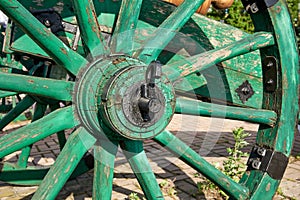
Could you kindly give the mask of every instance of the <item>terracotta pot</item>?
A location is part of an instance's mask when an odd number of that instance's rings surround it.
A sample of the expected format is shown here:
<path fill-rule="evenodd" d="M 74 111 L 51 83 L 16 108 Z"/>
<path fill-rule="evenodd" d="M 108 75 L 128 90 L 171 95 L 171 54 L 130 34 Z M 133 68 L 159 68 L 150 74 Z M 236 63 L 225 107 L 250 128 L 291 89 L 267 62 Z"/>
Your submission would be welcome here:
<path fill-rule="evenodd" d="M 201 14 L 204 15 L 207 13 L 209 8 L 211 4 L 211 0 L 204 0 L 206 1 L 202 4 L 203 5 L 199 7 L 196 12 Z M 185 0 L 163 0 L 165 1 L 173 4 L 177 6 L 178 6 Z"/>
<path fill-rule="evenodd" d="M 228 8 L 233 4 L 234 0 L 212 0 L 212 2 L 211 2 L 214 8 L 219 9 L 224 9 Z"/>
<path fill-rule="evenodd" d="M 233 4 L 234 0 L 205 0 L 205 2 L 198 8 L 196 12 L 201 14 L 204 15 L 207 13 L 209 8 L 211 4 L 217 9 L 224 9 L 228 8 Z M 177 6 L 178 6 L 185 0 L 163 0 L 165 1 L 173 4 Z"/>

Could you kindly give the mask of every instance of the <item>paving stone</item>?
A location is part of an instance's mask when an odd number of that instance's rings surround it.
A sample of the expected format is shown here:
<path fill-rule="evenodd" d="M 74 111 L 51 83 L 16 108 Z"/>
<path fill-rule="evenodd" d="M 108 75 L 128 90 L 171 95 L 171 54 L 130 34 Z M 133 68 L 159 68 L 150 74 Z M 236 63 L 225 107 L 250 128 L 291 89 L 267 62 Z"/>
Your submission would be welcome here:
<path fill-rule="evenodd" d="M 55 156 L 58 156 L 61 151 L 59 150 L 61 149 L 55 149 L 51 151 Z"/>
<path fill-rule="evenodd" d="M 176 181 L 185 180 L 186 181 L 188 181 L 186 180 L 191 178 L 187 175 L 185 174 L 182 174 L 178 175 L 174 178 L 176 178 Z"/>
<path fill-rule="evenodd" d="M 296 169 L 300 171 L 300 164 L 298 163 L 293 163 L 289 164 L 289 167 L 292 168 Z"/>
<path fill-rule="evenodd" d="M 188 200 L 192 199 L 192 195 L 194 194 L 188 194 L 184 192 L 179 193 L 177 194 L 178 198 L 184 200 Z"/>
<path fill-rule="evenodd" d="M 300 182 L 296 182 L 287 180 L 285 181 L 280 184 L 280 188 L 281 188 L 284 195 L 288 197 L 293 198 L 299 199 L 300 197 L 300 189 L 299 191 L 300 186 Z"/>
<path fill-rule="evenodd" d="M 139 188 L 133 185 L 129 185 L 133 187 L 113 187 L 113 191 L 112 195 L 114 199 L 114 196 L 118 194 L 122 194 L 122 197 L 124 194 L 125 198 L 132 193 L 136 193 L 139 194 L 137 195 L 141 197 L 143 196 L 142 194 L 142 190 Z"/>
<path fill-rule="evenodd" d="M 112 200 L 123 200 L 127 198 L 128 196 L 129 195 L 125 195 L 120 193 L 117 193 L 112 195 Z"/>
<path fill-rule="evenodd" d="M 137 183 L 138 182 L 134 180 L 136 179 L 130 178 L 126 178 L 122 179 L 124 178 L 120 178 L 118 179 L 114 179 L 114 182 L 112 182 L 116 185 L 120 186 L 133 185 Z"/>
<path fill-rule="evenodd" d="M 174 177 L 174 174 L 169 172 L 164 172 L 166 173 L 161 173 L 157 174 L 158 177 L 162 178 L 166 179 L 164 178 L 169 178 Z"/>
<path fill-rule="evenodd" d="M 27 200 L 27 198 L 17 197 L 4 197 L 0 199 L 3 200 L 22 200 L 20 199 L 24 200 Z M 28 198 L 28 200 L 29 200 L 29 199 Z"/>
<path fill-rule="evenodd" d="M 36 186 L 32 187 L 13 187 L 14 190 L 17 195 L 17 196 L 24 197 L 28 196 L 34 193 L 38 187 Z"/>
<path fill-rule="evenodd" d="M 234 127 L 244 126 L 246 131 L 253 135 L 246 139 L 249 143 L 254 144 L 255 140 L 257 125 L 255 125 L 228 120 L 219 124 L 219 127 L 214 127 L 214 123 L 220 121 L 212 119 L 197 119 L 192 116 L 175 115 L 172 122 L 168 128 L 185 141 L 198 153 L 203 156 L 208 162 L 221 164 L 227 155 L 226 148 L 234 144 L 233 138 L 231 132 Z M 176 198 L 165 196 L 165 199 L 179 199 L 187 200 L 202 199 L 197 193 L 197 183 L 202 178 L 194 176 L 197 172 L 168 151 L 152 140 L 148 140 L 144 142 L 145 150 L 149 158 L 150 164 L 159 182 L 165 179 L 174 181 L 178 193 Z M 114 182 L 112 198 L 118 200 L 127 198 L 130 193 L 135 192 L 143 198 L 143 194 L 137 181 L 121 150 L 119 148 L 115 164 Z M 83 175 L 78 177 L 74 180 L 67 182 L 62 190 L 56 199 L 91 199 L 93 178 L 93 169 Z M 31 154 L 32 165 L 44 165 L 52 163 L 46 159 L 51 157 L 52 159 L 60 153 L 56 135 L 55 134 L 35 144 L 32 149 Z M 297 199 L 300 199 L 300 161 L 290 163 L 282 181 L 280 186 L 285 195 L 289 194 Z M 25 186 L 21 187 L 10 186 L 0 182 L 0 200 L 11 199 L 30 199 L 32 190 Z M 292 154 L 296 155 L 300 153 L 300 134 L 297 134 L 295 143 Z M 16 160 L 20 151 L 5 158 L 11 161 Z M 250 151 L 251 145 L 243 150 Z M 222 134 L 218 130 L 223 130 Z"/>
<path fill-rule="evenodd" d="M 37 163 L 38 165 L 45 166 L 50 166 L 54 164 L 55 160 L 52 158 L 43 157 L 39 159 Z"/>
<path fill-rule="evenodd" d="M 9 186 L 1 186 L 0 189 L 0 199 L 2 199 L 6 198 L 11 197 L 11 198 L 16 197 L 15 191 L 14 191 L 13 187 Z"/>
<path fill-rule="evenodd" d="M 196 186 L 189 183 L 184 180 L 179 180 L 181 181 L 175 181 L 175 183 L 174 183 L 176 187 L 176 188 L 180 188 L 180 190 L 182 190 L 184 192 L 188 194 L 193 194 L 197 193 L 198 189 Z"/>

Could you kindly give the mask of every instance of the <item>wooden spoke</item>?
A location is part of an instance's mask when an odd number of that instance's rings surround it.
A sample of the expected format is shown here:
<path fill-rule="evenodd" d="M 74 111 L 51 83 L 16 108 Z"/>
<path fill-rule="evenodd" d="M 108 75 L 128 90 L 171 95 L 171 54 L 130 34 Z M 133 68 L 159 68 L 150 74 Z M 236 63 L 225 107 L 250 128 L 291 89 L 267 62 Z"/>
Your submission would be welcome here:
<path fill-rule="evenodd" d="M 147 199 L 163 199 L 163 196 L 154 174 L 150 166 L 149 162 L 145 153 L 143 149 L 143 143 L 140 141 L 135 141 L 127 140 L 120 143 L 122 149 L 138 181 Z"/>
<path fill-rule="evenodd" d="M 116 53 L 120 52 L 125 53 L 131 55 L 132 53 L 133 44 L 134 38 L 134 32 L 137 24 L 140 11 L 143 0 L 123 0 L 120 9 L 118 18 L 114 32 L 111 44 L 112 51 Z"/>
<path fill-rule="evenodd" d="M 0 130 L 1 130 L 11 122 L 15 119 L 22 113 L 26 110 L 31 106 L 33 105 L 35 101 L 29 96 L 26 96 L 11 110 L 1 119 L 0 124 Z"/>
<path fill-rule="evenodd" d="M 69 178 L 84 155 L 93 145 L 97 140 L 87 132 L 84 128 L 81 127 L 71 134 L 64 148 L 57 158 L 56 162 L 50 169 L 37 191 L 35 193 L 32 199 L 34 200 L 47 199 L 55 199 L 55 198 L 63 186 Z"/>
<path fill-rule="evenodd" d="M 62 66 L 70 72 L 75 75 L 77 74 L 81 66 L 85 65 L 87 62 L 84 58 L 72 50 L 58 38 L 49 30 L 25 8 L 16 0 L 3 0 L 1 2 L 0 9 L 16 23 L 20 26 L 23 31 L 27 34 L 48 54 L 57 64 Z"/>
<path fill-rule="evenodd" d="M 114 163 L 118 148 L 118 141 L 111 141 L 107 139 L 102 139 L 97 142 L 97 143 L 94 148 L 94 152 L 95 166 L 94 170 L 93 191 L 93 199 L 97 200 L 98 199 L 111 199 L 113 182 L 114 170 Z"/>
<path fill-rule="evenodd" d="M 0 79 L 2 80 L 6 80 L 0 82 L 0 88 L 3 90 L 15 91 L 16 92 L 31 94 L 41 96 L 52 98 L 58 100 L 70 101 L 72 99 L 72 95 L 74 83 L 72 82 L 43 78 L 14 74 L 4 73 L 0 72 Z M 15 84 L 16 82 L 20 84 Z"/>
<path fill-rule="evenodd" d="M 62 150 L 67 140 L 66 137 L 64 129 L 63 131 L 59 131 L 57 134 L 58 142 L 59 142 L 60 150 Z M 55 103 L 57 104 L 50 104 L 49 106 L 51 111 L 54 111 L 60 108 L 60 107 L 59 103 Z"/>
<path fill-rule="evenodd" d="M 216 64 L 230 59 L 237 56 L 241 55 L 269 46 L 274 45 L 274 39 L 271 33 L 264 32 L 259 32 L 245 38 L 241 40 L 225 46 L 220 48 L 214 49 L 191 57 L 171 64 L 163 68 L 164 71 L 171 81 L 175 81 L 190 74 L 204 70 Z"/>
<path fill-rule="evenodd" d="M 55 133 L 59 131 L 75 127 L 79 122 L 73 118 L 73 107 L 66 107 L 51 113 L 43 118 L 25 126 L 18 129 L 17 130 L 5 135 L 0 138 L 0 158 L 1 158 L 9 154 L 21 149 L 34 143 Z"/>
<path fill-rule="evenodd" d="M 153 60 L 156 60 L 158 56 L 161 52 L 173 38 L 176 34 L 183 26 L 195 12 L 199 7 L 199 6 L 203 4 L 204 0 L 185 0 L 180 6 L 176 8 L 174 12 L 161 24 L 155 32 L 154 36 L 147 40 L 143 46 L 142 45 L 142 50 L 135 53 L 134 56 L 139 58 L 145 62 L 146 64 L 150 64 Z"/>
<path fill-rule="evenodd" d="M 17 185 L 28 185 L 30 186 L 35 185 L 39 185 L 49 170 L 49 168 L 41 168 L 37 166 L 34 167 L 32 166 L 25 168 L 20 168 L 14 164 L 8 162 L 4 162 L 1 171 L 0 176 L 0 180 L 9 183 Z M 86 161 L 87 157 L 84 158 L 86 159 L 82 159 L 73 173 L 70 178 L 75 178 L 84 173 L 85 173 L 91 169 L 91 167 L 86 165 Z"/>
<path fill-rule="evenodd" d="M 96 57 L 100 55 L 109 54 L 109 49 L 106 45 L 101 34 L 100 25 L 99 25 L 94 5 L 92 0 L 72 0 L 74 9 L 76 14 L 78 24 L 79 24 L 80 31 L 83 42 L 88 54 L 89 54 L 93 57 Z"/>
<path fill-rule="evenodd" d="M 236 107 L 202 102 L 190 99 L 184 98 L 178 98 L 176 102 L 176 108 L 175 112 L 185 114 L 200 116 L 223 118 L 238 120 L 241 120 L 254 123 L 266 124 L 267 125 L 272 126 L 276 123 L 277 119 L 277 114 L 273 111 L 261 109 L 256 109 Z"/>
<path fill-rule="evenodd" d="M 18 94 L 14 92 L 4 91 L 0 90 L 0 98 L 2 98 L 15 95 Z"/>
<path fill-rule="evenodd" d="M 165 131 L 160 134 L 153 139 L 176 155 L 182 160 L 189 165 L 198 171 L 217 185 L 224 191 L 231 196 L 237 199 L 247 199 L 249 194 L 247 188 L 237 183 L 233 180 L 224 174 L 219 170 L 209 163 L 193 150 L 183 142 L 171 133 L 167 131 Z"/>
<path fill-rule="evenodd" d="M 23 148 L 18 160 L 17 165 L 21 168 L 26 168 L 27 166 L 27 162 L 30 155 L 31 150 L 32 146 L 33 145 L 31 145 L 24 148 Z M 45 113 L 47 106 L 48 105 L 37 103 L 35 107 L 33 118 L 32 117 L 32 122 L 33 122 L 43 117 Z"/>

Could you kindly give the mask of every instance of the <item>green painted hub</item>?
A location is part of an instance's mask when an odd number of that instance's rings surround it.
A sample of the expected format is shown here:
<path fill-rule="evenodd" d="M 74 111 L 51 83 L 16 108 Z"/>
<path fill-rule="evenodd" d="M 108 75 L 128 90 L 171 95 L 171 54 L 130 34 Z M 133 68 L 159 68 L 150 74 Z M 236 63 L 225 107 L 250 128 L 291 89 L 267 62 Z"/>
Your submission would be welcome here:
<path fill-rule="evenodd" d="M 77 115 L 89 132 L 97 136 L 101 135 L 105 132 L 106 136 L 115 139 L 120 135 L 127 138 L 138 140 L 148 139 L 154 137 L 165 129 L 169 123 L 174 113 L 175 105 L 175 93 L 171 84 L 167 78 L 163 75 L 155 81 L 155 85 L 150 87 L 153 92 L 152 97 L 143 97 L 143 87 L 147 85 L 145 75 L 148 68 L 144 63 L 129 57 L 121 56 L 111 56 L 98 59 L 87 66 L 80 74 L 77 78 L 76 85 L 76 90 L 74 98 Z M 147 121 L 144 116 L 145 111 L 147 114 Z"/>

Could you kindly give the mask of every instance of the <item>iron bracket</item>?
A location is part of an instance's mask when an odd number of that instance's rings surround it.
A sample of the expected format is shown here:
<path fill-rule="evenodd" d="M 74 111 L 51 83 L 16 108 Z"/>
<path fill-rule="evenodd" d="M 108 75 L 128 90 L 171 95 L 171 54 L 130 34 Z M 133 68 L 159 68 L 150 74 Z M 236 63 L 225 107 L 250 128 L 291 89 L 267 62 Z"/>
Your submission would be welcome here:
<path fill-rule="evenodd" d="M 251 14 L 253 14 L 266 10 L 266 9 L 271 7 L 277 3 L 279 1 L 277 0 L 242 0 L 242 2 L 246 11 Z"/>
<path fill-rule="evenodd" d="M 288 164 L 289 158 L 282 153 L 269 149 L 255 145 L 252 149 L 250 156 L 248 160 L 247 165 L 248 166 L 247 171 L 254 170 L 259 170 L 263 172 L 267 172 L 270 177 L 276 180 L 280 180 L 283 178 L 284 172 Z"/>
<path fill-rule="evenodd" d="M 251 85 L 247 79 L 246 81 L 245 81 L 235 90 L 237 93 L 239 97 L 243 104 L 250 98 L 254 95 L 254 91 Z"/>
<path fill-rule="evenodd" d="M 64 31 L 64 28 L 62 24 L 62 19 L 60 15 L 52 8 L 48 8 L 50 9 L 34 10 L 33 9 L 32 14 L 43 24 L 48 28 L 52 31 L 51 32 L 55 34 L 60 31 Z"/>
<path fill-rule="evenodd" d="M 272 56 L 268 56 L 264 58 L 262 64 L 262 71 L 264 79 L 263 81 L 264 89 L 265 92 L 275 92 L 277 87 L 277 71 L 278 63 L 276 58 Z"/>

